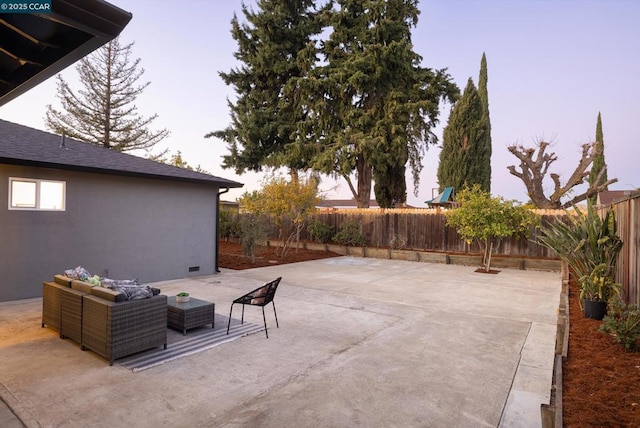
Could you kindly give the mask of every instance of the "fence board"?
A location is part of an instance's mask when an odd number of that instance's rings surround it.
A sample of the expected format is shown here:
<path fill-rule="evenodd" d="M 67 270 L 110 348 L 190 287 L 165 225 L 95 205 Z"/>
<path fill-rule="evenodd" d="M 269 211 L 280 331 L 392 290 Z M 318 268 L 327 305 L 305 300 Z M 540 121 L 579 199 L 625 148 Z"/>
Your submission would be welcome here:
<path fill-rule="evenodd" d="M 468 244 L 461 239 L 456 230 L 446 225 L 446 218 L 442 210 L 432 209 L 359 209 L 337 210 L 320 210 L 311 217 L 332 227 L 334 233 L 340 230 L 341 225 L 348 221 L 355 221 L 360 225 L 367 246 L 371 248 L 387 248 L 393 246 L 399 249 L 410 249 L 451 253 L 474 254 L 481 253 L 477 243 Z M 618 224 L 618 233 L 623 242 L 623 246 L 616 271 L 616 280 L 623 285 L 625 301 L 640 304 L 640 252 L 638 248 L 640 244 L 640 192 L 634 192 L 627 198 L 613 202 L 610 206 L 601 207 L 601 209 L 613 208 Z M 536 243 L 541 230 L 533 227 L 529 238 L 505 239 L 494 254 L 528 258 L 557 259 L 557 254 L 552 250 Z M 561 221 L 565 214 L 564 210 L 534 210 L 541 218 L 541 225 Z M 307 241 L 311 240 L 308 232 L 305 228 L 301 233 L 300 239 Z M 277 230 L 272 226 L 269 238 L 277 238 Z"/>
<path fill-rule="evenodd" d="M 631 303 L 640 304 L 640 286 L 639 282 L 640 256 L 638 249 L 640 242 L 640 195 L 637 191 L 633 194 L 622 200 L 616 201 L 609 206 L 603 207 L 603 209 L 611 208 L 614 212 L 618 227 L 618 234 L 623 242 L 623 246 L 619 256 L 616 271 L 616 281 L 622 284 L 624 292 L 623 297 L 627 303 Z"/>
<path fill-rule="evenodd" d="M 334 233 L 340 230 L 341 225 L 348 221 L 354 221 L 361 225 L 361 230 L 368 247 L 408 249 L 468 254 L 476 254 L 481 252 L 479 245 L 475 243 L 468 244 L 462 240 L 455 229 L 446 225 L 446 217 L 440 210 L 408 209 L 345 209 L 343 210 L 319 211 L 312 215 L 312 219 L 320 221 L 332 227 Z M 494 254 L 519 257 L 542 258 L 554 259 L 558 257 L 554 251 L 536 243 L 539 232 L 538 228 L 532 227 L 529 239 L 525 238 L 504 239 Z M 564 211 L 540 211 L 542 222 L 557 221 L 559 215 L 565 215 Z M 301 233 L 301 240 L 312 240 L 306 228 Z M 269 238 L 278 238 L 275 234 Z"/>

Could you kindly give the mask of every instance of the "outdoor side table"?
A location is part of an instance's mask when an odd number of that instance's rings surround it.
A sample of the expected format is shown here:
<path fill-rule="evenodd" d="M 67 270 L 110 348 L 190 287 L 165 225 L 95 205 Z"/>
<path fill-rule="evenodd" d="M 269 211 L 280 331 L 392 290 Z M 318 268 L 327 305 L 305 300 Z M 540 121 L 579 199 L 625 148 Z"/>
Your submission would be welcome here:
<path fill-rule="evenodd" d="M 193 298 L 191 297 L 188 302 L 182 303 L 178 303 L 175 296 L 169 296 L 167 299 L 167 322 L 168 326 L 174 329 L 181 330 L 185 336 L 187 329 L 198 327 L 209 324 L 214 328 L 215 303 Z"/>

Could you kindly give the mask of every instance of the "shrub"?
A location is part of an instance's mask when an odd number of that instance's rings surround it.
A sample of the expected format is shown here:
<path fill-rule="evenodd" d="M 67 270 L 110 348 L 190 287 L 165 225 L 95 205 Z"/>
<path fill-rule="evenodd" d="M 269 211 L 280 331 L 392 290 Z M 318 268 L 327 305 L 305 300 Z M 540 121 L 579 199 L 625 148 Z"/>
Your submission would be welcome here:
<path fill-rule="evenodd" d="M 355 221 L 346 221 L 341 225 L 340 229 L 333 238 L 333 242 L 341 245 L 350 246 L 364 246 L 365 242 L 364 238 L 360 230 L 360 224 Z"/>
<path fill-rule="evenodd" d="M 626 304 L 618 298 L 610 300 L 608 307 L 607 314 L 603 320 L 603 324 L 600 327 L 600 331 L 611 335 L 617 343 L 619 343 L 625 350 L 635 352 L 639 350 L 640 328 L 640 308 L 635 304 Z"/>
<path fill-rule="evenodd" d="M 330 226 L 316 219 L 312 219 L 309 223 L 307 229 L 310 236 L 313 240 L 319 243 L 325 243 L 330 242 L 333 235 L 333 228 Z"/>
<path fill-rule="evenodd" d="M 292 242 L 297 242 L 300 234 L 310 214 L 314 212 L 319 200 L 317 193 L 317 179 L 313 176 L 305 180 L 298 180 L 288 181 L 282 177 L 271 177 L 266 180 L 261 190 L 250 193 L 245 192 L 239 201 L 240 205 L 248 212 L 268 216 L 273 225 L 278 228 L 278 238 L 284 242 L 279 255 L 284 256 L 290 247 Z"/>
<path fill-rule="evenodd" d="M 238 220 L 238 216 L 228 211 L 221 210 L 219 214 L 219 237 L 227 240 L 232 237 L 241 237 L 241 232 L 240 221 Z"/>
<path fill-rule="evenodd" d="M 389 244 L 391 249 L 397 250 L 405 248 L 406 244 L 406 240 L 402 238 L 395 234 L 393 234 Z"/>

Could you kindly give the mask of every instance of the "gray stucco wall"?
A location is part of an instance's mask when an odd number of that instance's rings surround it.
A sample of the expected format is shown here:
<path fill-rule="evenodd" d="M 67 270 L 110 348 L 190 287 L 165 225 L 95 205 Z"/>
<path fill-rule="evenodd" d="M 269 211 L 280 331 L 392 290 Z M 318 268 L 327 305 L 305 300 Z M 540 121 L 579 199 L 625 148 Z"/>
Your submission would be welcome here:
<path fill-rule="evenodd" d="M 0 165 L 0 301 L 42 296 L 42 281 L 51 279 L 54 274 L 81 265 L 91 273 L 116 279 L 137 278 L 143 283 L 215 273 L 215 218 L 217 186 L 76 172 L 53 169 Z M 9 177 L 15 177 L 66 181 L 66 210 L 62 212 L 30 211 L 14 211 L 8 209 L 8 189 Z M 199 271 L 189 273 L 189 267 L 199 266 Z"/>

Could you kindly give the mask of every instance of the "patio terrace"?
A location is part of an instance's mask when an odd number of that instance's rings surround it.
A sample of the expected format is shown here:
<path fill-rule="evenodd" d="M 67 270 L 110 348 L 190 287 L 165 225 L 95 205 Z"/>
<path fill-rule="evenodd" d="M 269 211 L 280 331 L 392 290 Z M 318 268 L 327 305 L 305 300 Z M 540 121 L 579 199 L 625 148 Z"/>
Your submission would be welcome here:
<path fill-rule="evenodd" d="M 184 290 L 199 298 L 216 302 L 216 313 L 227 315 L 232 299 L 278 276 L 284 277 L 275 298 L 280 328 L 276 330 L 271 307 L 265 307 L 270 339 L 261 332 L 136 374 L 116 363 L 112 366 L 92 352 L 82 352 L 75 342 L 60 339 L 55 331 L 41 327 L 41 299 L 0 303 L 0 398 L 4 399 L 28 427 L 124 426 L 151 427 L 327 426 L 540 427 L 540 404 L 549 402 L 554 355 L 556 324 L 561 282 L 559 273 L 504 269 L 497 275 L 474 273 L 474 267 L 349 257 L 336 258 L 240 271 L 225 270 L 216 275 L 153 284 L 169 296 Z M 262 325 L 260 308 L 247 307 L 244 320 Z M 236 306 L 233 318 L 241 314 Z"/>

